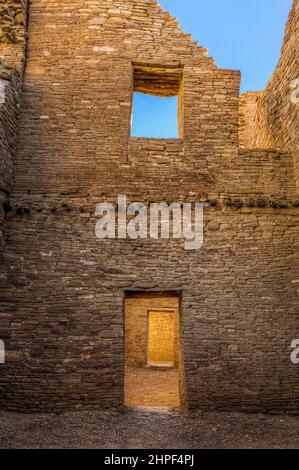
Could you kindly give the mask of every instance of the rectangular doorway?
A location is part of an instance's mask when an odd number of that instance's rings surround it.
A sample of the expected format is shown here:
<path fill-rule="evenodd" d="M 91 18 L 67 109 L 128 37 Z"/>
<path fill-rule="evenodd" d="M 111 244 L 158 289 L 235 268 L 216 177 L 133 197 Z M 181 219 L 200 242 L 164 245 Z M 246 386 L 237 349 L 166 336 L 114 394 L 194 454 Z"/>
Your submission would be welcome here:
<path fill-rule="evenodd" d="M 182 344 L 181 338 L 180 299 L 179 295 L 171 294 L 127 293 L 125 299 L 125 405 L 129 407 L 146 408 L 180 408 L 184 401 L 184 382 Z"/>
<path fill-rule="evenodd" d="M 148 314 L 147 341 L 147 366 L 155 367 L 174 367 L 174 351 L 175 329 L 175 314 L 174 310 L 169 312 L 165 310 L 163 311 L 149 311 Z"/>

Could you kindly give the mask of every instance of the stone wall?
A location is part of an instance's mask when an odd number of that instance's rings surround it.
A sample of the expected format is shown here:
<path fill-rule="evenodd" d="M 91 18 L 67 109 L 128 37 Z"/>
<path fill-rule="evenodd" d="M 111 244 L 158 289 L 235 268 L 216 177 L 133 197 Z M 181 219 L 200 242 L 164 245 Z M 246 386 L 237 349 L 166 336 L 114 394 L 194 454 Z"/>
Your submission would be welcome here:
<path fill-rule="evenodd" d="M 0 65 L 0 84 L 2 92 L 0 107 L 0 251 L 4 244 L 3 229 L 5 214 L 9 209 L 9 195 L 11 188 L 13 176 L 13 155 L 16 136 L 16 126 L 20 103 L 21 87 L 21 82 L 19 74 L 13 70 Z"/>
<path fill-rule="evenodd" d="M 298 327 L 298 210 L 292 154 L 288 151 L 239 149 L 239 72 L 218 69 L 206 52 L 179 29 L 176 21 L 153 1 L 85 0 L 83 9 L 81 0 L 32 0 L 30 8 L 28 53 L 18 143 L 15 158 L 15 178 L 5 230 L 7 241 L 1 263 L 1 337 L 6 341 L 7 363 L 1 368 L 0 407 L 5 409 L 42 411 L 122 406 L 124 399 L 124 300 L 126 291 L 160 292 L 178 292 L 181 298 L 181 326 L 182 362 L 184 366 L 185 402 L 192 408 L 298 412 L 299 384 L 297 368 L 290 362 L 290 344 Z M 204 247 L 198 251 L 185 251 L 183 240 L 98 240 L 95 235 L 95 205 L 103 200 L 116 202 L 118 194 L 126 194 L 129 202 L 205 202 Z M 179 68 L 183 70 L 180 94 L 182 140 L 130 139 L 131 108 L 136 64 L 156 68 Z"/>
<path fill-rule="evenodd" d="M 257 107 L 259 98 L 263 92 L 254 92 L 248 92 L 240 95 L 240 100 L 239 104 L 240 108 L 239 121 L 239 143 L 240 147 L 247 148 L 251 148 L 253 145 L 253 141 L 256 131 L 255 116 L 256 118 Z"/>
<path fill-rule="evenodd" d="M 10 67 L 16 68 L 20 72 L 24 64 L 25 56 L 24 56 L 26 40 L 26 34 L 25 29 L 27 21 L 27 8 L 28 0 L 2 0 L 0 6 L 0 59 Z"/>
<path fill-rule="evenodd" d="M 93 236 L 96 219 L 84 206 L 79 210 L 58 209 L 54 212 L 41 207 L 29 214 L 17 214 L 9 220 L 10 240 L 3 259 L 6 280 L 1 291 L 2 321 L 6 326 L 7 361 L 1 376 L 1 408 L 40 410 L 86 408 L 121 405 L 123 395 L 124 352 L 123 345 L 124 324 L 123 319 L 124 290 L 161 291 L 182 290 L 182 335 L 188 403 L 190 407 L 281 411 L 296 411 L 298 400 L 298 376 L 296 367 L 290 363 L 290 342 L 297 330 L 298 296 L 298 209 L 226 206 L 220 204 L 205 210 L 205 241 L 203 250 L 192 252 L 185 251 L 181 241 L 100 241 Z"/>
<path fill-rule="evenodd" d="M 0 116 L 0 252 L 4 244 L 3 229 L 6 211 L 9 209 L 9 198 L 13 177 L 13 172 L 14 154 L 17 131 L 17 122 L 21 100 L 22 73 L 25 61 L 25 46 L 26 40 L 25 35 L 26 13 L 27 1 L 3 0 L 0 5 Z"/>

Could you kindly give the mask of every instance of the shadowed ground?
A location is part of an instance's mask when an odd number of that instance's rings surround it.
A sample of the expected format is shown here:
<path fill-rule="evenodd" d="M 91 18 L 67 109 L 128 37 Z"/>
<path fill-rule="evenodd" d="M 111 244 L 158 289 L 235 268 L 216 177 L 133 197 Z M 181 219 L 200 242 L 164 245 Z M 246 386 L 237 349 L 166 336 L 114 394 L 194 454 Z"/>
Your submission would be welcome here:
<path fill-rule="evenodd" d="M 129 410 L 125 413 L 121 413 L 109 411 L 68 413 L 60 415 L 28 415 L 0 412 L 0 448 L 7 448 L 156 448 L 183 448 L 187 449 L 222 448 L 299 448 L 299 417 L 249 415 L 238 413 L 222 413 L 218 412 L 206 413 L 197 412 L 186 415 L 175 412 L 157 412 Z"/>

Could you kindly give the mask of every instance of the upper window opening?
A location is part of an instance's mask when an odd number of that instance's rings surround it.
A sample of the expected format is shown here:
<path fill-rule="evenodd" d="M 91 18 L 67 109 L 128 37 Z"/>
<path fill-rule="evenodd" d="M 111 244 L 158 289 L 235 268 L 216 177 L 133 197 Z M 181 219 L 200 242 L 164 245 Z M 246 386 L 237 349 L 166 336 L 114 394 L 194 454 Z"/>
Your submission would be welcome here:
<path fill-rule="evenodd" d="M 134 92 L 132 122 L 132 129 L 131 133 L 132 137 L 158 138 L 162 139 L 183 138 L 183 127 L 182 82 L 183 72 L 182 68 L 172 67 L 153 67 L 138 65 L 134 65 Z"/>

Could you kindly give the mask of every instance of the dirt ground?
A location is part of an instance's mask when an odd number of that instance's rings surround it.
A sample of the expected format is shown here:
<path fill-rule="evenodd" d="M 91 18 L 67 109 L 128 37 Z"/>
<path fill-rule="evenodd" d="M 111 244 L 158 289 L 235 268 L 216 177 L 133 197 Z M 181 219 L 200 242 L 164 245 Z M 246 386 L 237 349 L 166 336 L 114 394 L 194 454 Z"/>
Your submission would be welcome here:
<path fill-rule="evenodd" d="M 248 415 L 240 413 L 200 412 L 185 414 L 171 411 L 137 410 L 128 410 L 124 413 L 108 411 L 67 413 L 58 415 L 50 414 L 29 415 L 0 412 L 0 448 L 93 448 L 116 449 L 152 448 L 189 449 L 252 448 L 299 448 L 299 417 L 255 415 Z"/>

